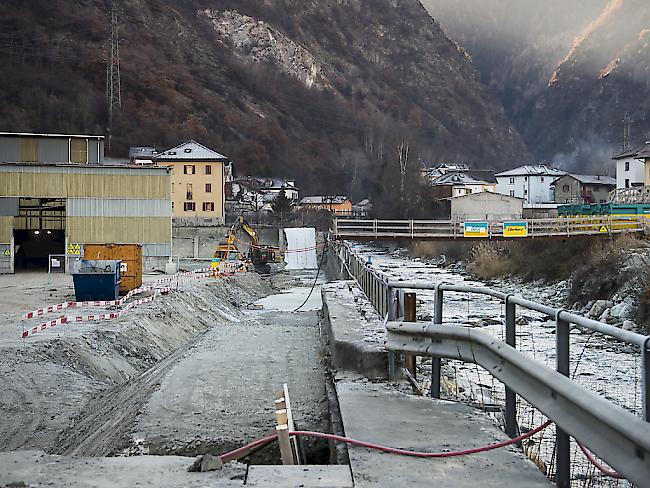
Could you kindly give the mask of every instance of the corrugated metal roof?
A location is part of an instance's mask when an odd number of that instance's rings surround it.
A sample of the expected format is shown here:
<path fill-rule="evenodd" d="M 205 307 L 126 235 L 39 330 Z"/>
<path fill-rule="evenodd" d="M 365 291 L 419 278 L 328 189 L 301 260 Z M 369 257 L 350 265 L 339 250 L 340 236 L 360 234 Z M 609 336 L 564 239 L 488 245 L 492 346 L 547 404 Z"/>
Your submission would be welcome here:
<path fill-rule="evenodd" d="M 0 136 L 30 137 L 46 137 L 69 138 L 82 138 L 103 139 L 106 137 L 102 135 L 93 135 L 71 134 L 54 134 L 42 133 L 4 132 L 0 132 Z"/>
<path fill-rule="evenodd" d="M 563 176 L 567 172 L 541 164 L 539 165 L 524 165 L 494 175 L 497 177 L 520 176 Z"/>
<path fill-rule="evenodd" d="M 175 147 L 167 150 L 155 156 L 156 161 L 172 161 L 177 160 L 181 161 L 190 160 L 211 160 L 228 161 L 227 157 L 193 140 L 190 140 Z"/>
<path fill-rule="evenodd" d="M 57 174 L 62 173 L 90 174 L 94 173 L 103 174 L 129 174 L 152 175 L 161 175 L 161 173 L 169 173 L 170 169 L 164 166 L 121 165 L 73 163 L 33 163 L 11 162 L 0 162 L 0 173 L 11 173 L 15 172 L 22 173 L 53 173 Z"/>

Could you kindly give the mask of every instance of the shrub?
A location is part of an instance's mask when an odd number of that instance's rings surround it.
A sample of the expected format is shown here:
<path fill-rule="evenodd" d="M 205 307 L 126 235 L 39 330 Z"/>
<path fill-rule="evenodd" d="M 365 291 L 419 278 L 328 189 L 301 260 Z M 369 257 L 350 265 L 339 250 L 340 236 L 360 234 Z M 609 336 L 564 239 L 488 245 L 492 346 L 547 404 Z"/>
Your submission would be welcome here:
<path fill-rule="evenodd" d="M 494 241 L 484 241 L 474 246 L 469 254 L 468 270 L 473 274 L 480 278 L 486 279 L 503 276 L 509 274 L 509 263 L 504 248 Z"/>

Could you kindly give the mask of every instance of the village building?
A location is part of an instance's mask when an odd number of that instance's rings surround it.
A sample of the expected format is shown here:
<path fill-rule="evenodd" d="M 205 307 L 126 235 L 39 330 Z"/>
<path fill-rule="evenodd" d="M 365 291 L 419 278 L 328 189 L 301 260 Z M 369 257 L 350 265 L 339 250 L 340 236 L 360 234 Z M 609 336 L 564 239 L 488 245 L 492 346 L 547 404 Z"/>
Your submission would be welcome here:
<path fill-rule="evenodd" d="M 27 163 L 66 163 L 89 164 L 104 164 L 104 136 L 96 135 L 41 134 L 37 133 L 26 133 L 0 132 L 0 162 Z"/>
<path fill-rule="evenodd" d="M 558 178 L 566 174 L 566 172 L 541 164 L 538 165 L 525 165 L 506 171 L 496 174 L 497 185 L 496 192 L 513 197 L 523 198 L 528 204 L 550 203 L 555 201 L 552 184 Z"/>
<path fill-rule="evenodd" d="M 566 174 L 553 182 L 552 186 L 554 189 L 555 202 L 563 204 L 570 203 L 582 203 L 587 204 L 608 202 L 610 192 L 616 189 L 616 179 L 608 176 L 602 176 L 571 174 Z"/>
<path fill-rule="evenodd" d="M 229 158 L 193 140 L 184 143 L 160 153 L 155 156 L 156 165 L 170 167 L 172 174 L 172 209 L 174 218 L 197 224 L 223 224 L 225 216 L 225 187 L 227 168 L 230 164 Z"/>
<path fill-rule="evenodd" d="M 302 208 L 314 210 L 327 210 L 338 216 L 345 216 L 352 215 L 352 201 L 346 196 L 310 196 L 300 199 L 300 205 Z"/>
<path fill-rule="evenodd" d="M 518 219 L 522 219 L 523 211 L 524 199 L 501 194 L 489 191 L 482 191 L 465 195 L 448 198 L 450 205 L 450 219 L 458 221 L 500 221 Z"/>
<path fill-rule="evenodd" d="M 645 167 L 643 158 L 638 154 L 645 149 L 646 145 L 632 150 L 625 151 L 613 157 L 616 162 L 616 188 L 619 190 L 636 187 L 644 186 L 645 182 Z"/>
<path fill-rule="evenodd" d="M 486 191 L 495 192 L 497 182 L 492 171 L 486 170 L 467 170 L 458 171 L 448 171 L 431 181 L 434 191 L 434 197 L 438 199 L 462 196 L 475 193 L 480 193 Z"/>

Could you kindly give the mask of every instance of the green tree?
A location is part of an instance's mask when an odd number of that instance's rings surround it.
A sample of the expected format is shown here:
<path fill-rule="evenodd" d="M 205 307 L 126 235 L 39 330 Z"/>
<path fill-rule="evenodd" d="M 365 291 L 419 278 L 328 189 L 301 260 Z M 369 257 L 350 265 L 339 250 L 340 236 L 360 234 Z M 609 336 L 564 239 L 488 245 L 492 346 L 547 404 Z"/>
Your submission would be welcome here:
<path fill-rule="evenodd" d="M 288 212 L 292 210 L 291 201 L 287 197 L 284 191 L 282 189 L 275 198 L 272 203 L 272 208 L 274 212 L 283 215 Z"/>

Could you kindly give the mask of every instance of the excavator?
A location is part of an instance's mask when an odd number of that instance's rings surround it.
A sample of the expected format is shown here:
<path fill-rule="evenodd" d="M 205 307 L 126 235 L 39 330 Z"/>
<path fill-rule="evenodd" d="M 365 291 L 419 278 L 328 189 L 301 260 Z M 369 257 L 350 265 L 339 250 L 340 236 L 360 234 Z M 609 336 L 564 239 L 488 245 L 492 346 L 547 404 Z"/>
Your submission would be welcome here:
<path fill-rule="evenodd" d="M 219 258 L 223 261 L 234 259 L 244 260 L 244 256 L 239 251 L 236 244 L 237 240 L 237 236 L 241 231 L 249 237 L 250 243 L 247 257 L 252 263 L 256 271 L 261 274 L 270 274 L 271 269 L 269 263 L 276 261 L 276 253 L 277 249 L 267 245 L 260 245 L 257 233 L 249 223 L 241 215 L 230 229 L 225 243 L 219 245 L 214 254 L 214 258 Z"/>

